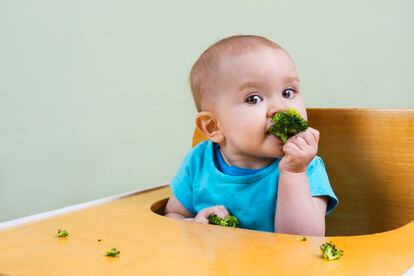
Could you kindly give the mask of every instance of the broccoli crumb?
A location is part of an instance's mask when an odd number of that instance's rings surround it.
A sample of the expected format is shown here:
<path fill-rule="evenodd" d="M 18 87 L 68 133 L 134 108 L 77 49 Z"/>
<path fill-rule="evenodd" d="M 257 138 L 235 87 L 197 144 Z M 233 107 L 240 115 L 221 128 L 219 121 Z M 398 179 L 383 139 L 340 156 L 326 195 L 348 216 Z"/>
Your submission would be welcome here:
<path fill-rule="evenodd" d="M 280 138 L 283 143 L 286 143 L 289 138 L 308 128 L 308 123 L 304 120 L 296 109 L 291 108 L 286 111 L 274 114 L 272 118 L 273 125 L 269 128 L 268 132 L 273 135 Z"/>
<path fill-rule="evenodd" d="M 62 237 L 67 237 L 69 235 L 67 231 L 62 229 L 58 229 L 57 237 L 64 238 Z"/>
<path fill-rule="evenodd" d="M 306 241 L 307 239 L 307 237 L 303 236 L 302 237 L 298 237 L 297 240 L 300 241 Z"/>
<path fill-rule="evenodd" d="M 343 254 L 343 251 L 341 250 L 336 249 L 335 245 L 331 242 L 329 242 L 321 245 L 320 248 L 322 252 L 322 258 L 330 261 L 339 259 Z"/>
<path fill-rule="evenodd" d="M 211 215 L 207 218 L 209 219 L 209 224 L 217 225 L 221 226 L 237 228 L 239 226 L 239 222 L 237 218 L 235 216 L 229 215 L 224 219 L 222 219 L 216 215 L 214 214 L 215 215 Z"/>
<path fill-rule="evenodd" d="M 115 248 L 111 248 L 113 249 L 108 249 L 106 253 L 106 256 L 113 257 L 118 257 L 120 253 L 120 251 Z"/>

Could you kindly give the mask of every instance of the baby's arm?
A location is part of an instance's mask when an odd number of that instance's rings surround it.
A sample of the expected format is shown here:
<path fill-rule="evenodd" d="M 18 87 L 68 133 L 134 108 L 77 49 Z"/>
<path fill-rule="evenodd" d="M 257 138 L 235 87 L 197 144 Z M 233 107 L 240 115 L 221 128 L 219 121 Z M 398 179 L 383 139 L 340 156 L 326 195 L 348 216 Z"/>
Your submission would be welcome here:
<path fill-rule="evenodd" d="M 309 164 L 315 156 L 317 152 L 319 137 L 319 131 L 309 128 L 305 131 L 300 133 L 294 137 L 291 137 L 284 146 L 285 155 L 279 163 L 280 172 L 275 219 L 275 228 L 277 232 L 301 235 L 324 236 L 325 232 L 325 216 L 327 201 L 326 197 L 312 197 L 310 191 L 308 178 L 306 172 Z"/>
<path fill-rule="evenodd" d="M 208 216 L 215 214 L 219 217 L 223 219 L 229 214 L 228 210 L 222 205 L 218 205 L 206 208 L 202 210 L 194 217 L 192 213 L 187 210 L 177 199 L 173 194 L 167 203 L 164 216 L 181 220 L 192 221 L 205 224 L 209 223 Z"/>
<path fill-rule="evenodd" d="M 194 220 L 193 218 L 193 214 L 186 209 L 177 199 L 173 194 L 169 199 L 165 208 L 165 214 L 163 214 L 167 217 L 184 220 L 190 220 L 190 221 Z"/>

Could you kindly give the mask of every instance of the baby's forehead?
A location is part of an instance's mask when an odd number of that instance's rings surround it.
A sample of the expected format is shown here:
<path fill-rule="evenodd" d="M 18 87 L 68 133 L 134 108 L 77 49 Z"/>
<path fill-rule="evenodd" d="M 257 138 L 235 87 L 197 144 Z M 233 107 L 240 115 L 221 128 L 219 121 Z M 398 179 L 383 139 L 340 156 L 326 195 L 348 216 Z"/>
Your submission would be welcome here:
<path fill-rule="evenodd" d="M 279 57 L 283 56 L 290 59 L 289 55 L 284 49 L 280 48 L 272 48 L 264 46 L 260 48 L 252 49 L 241 52 L 224 52 L 218 57 L 216 61 L 217 65 L 230 64 L 242 60 L 245 62 L 251 61 L 253 62 L 257 57 L 266 56 L 271 59 L 277 56 Z M 246 57 L 252 57 L 252 59 L 246 59 Z"/>
<path fill-rule="evenodd" d="M 215 82 L 228 76 L 241 77 L 246 74 L 261 76 L 259 75 L 277 77 L 296 77 L 296 70 L 294 62 L 286 51 L 280 48 L 278 49 L 266 47 L 267 48 L 257 49 L 240 53 L 223 53 L 221 57 L 217 61 L 214 71 L 208 81 Z"/>
<path fill-rule="evenodd" d="M 262 45 L 258 44 L 260 45 L 256 45 L 253 47 L 229 47 L 220 51 L 220 49 L 218 49 L 216 53 L 213 53 L 213 59 L 215 59 L 215 63 L 219 64 L 226 61 L 240 58 L 241 57 L 248 55 L 259 55 L 263 53 L 264 52 L 273 51 L 287 53 L 283 48 L 279 47 L 271 47 L 267 45 Z"/>

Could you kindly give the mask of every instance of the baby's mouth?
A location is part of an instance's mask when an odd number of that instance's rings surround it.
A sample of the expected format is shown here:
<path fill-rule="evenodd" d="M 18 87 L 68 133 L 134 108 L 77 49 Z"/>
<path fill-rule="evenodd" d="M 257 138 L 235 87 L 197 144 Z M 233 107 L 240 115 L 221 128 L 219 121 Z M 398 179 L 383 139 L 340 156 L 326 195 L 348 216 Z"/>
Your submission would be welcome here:
<path fill-rule="evenodd" d="M 275 125 L 273 124 L 272 124 L 267 128 L 266 133 L 266 134 L 274 136 L 276 135 L 273 135 L 271 129 L 272 131 L 272 127 Z"/>
<path fill-rule="evenodd" d="M 266 134 L 269 138 L 274 140 L 278 142 L 279 143 L 283 144 L 281 139 L 278 137 L 274 135 L 269 131 L 267 131 Z"/>

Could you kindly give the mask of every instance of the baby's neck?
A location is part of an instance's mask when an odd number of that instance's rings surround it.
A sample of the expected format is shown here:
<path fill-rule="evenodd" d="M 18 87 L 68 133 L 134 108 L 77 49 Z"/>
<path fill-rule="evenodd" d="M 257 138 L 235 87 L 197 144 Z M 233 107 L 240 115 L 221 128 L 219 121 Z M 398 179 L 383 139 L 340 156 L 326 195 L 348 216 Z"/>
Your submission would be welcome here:
<path fill-rule="evenodd" d="M 248 157 L 244 155 L 231 154 L 224 152 L 222 148 L 220 148 L 220 151 L 224 161 L 230 166 L 233 166 L 241 168 L 252 169 L 258 169 L 263 168 L 267 166 L 275 160 L 275 158 L 270 158 L 256 157 L 250 156 Z"/>

